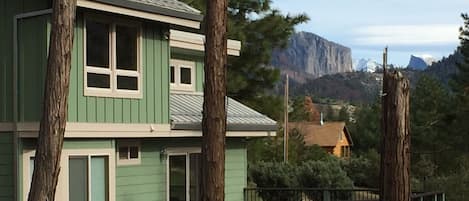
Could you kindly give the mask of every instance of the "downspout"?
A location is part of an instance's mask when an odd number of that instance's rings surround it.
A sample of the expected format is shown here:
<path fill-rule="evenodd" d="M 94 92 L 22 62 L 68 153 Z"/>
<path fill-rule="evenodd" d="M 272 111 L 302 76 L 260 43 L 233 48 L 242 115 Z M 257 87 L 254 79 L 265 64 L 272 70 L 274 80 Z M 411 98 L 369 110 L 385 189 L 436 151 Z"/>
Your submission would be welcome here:
<path fill-rule="evenodd" d="M 19 192 L 19 183 L 20 172 L 23 172 L 18 170 L 19 166 L 19 158 L 20 154 L 19 145 L 18 119 L 18 67 L 18 21 L 21 19 L 40 16 L 50 14 L 52 13 L 52 9 L 47 9 L 25 13 L 19 14 L 14 16 L 13 23 L 13 94 L 13 132 L 14 138 L 13 136 L 14 156 L 13 170 L 14 180 L 13 178 L 14 184 L 14 200 L 18 201 L 22 196 L 22 192 Z"/>

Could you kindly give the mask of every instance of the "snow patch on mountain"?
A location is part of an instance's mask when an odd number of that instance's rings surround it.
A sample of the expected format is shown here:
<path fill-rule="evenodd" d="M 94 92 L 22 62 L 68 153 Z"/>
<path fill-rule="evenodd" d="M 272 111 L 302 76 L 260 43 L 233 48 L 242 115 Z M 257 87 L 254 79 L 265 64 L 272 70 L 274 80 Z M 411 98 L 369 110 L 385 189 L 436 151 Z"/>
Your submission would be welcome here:
<path fill-rule="evenodd" d="M 381 65 L 374 60 L 372 59 L 367 59 L 361 58 L 363 59 L 355 60 L 353 63 L 353 69 L 356 71 L 368 72 L 372 73 L 376 71 Z"/>

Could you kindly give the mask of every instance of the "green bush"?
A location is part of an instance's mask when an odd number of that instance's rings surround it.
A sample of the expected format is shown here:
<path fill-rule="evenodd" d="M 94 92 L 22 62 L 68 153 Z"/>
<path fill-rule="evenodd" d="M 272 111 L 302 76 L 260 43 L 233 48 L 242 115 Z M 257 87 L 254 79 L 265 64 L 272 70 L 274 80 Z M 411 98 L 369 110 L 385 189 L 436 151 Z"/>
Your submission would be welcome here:
<path fill-rule="evenodd" d="M 250 177 L 253 182 L 256 183 L 257 187 L 277 187 L 281 188 L 296 187 L 298 186 L 297 177 L 296 167 L 285 163 L 277 162 L 261 162 L 257 164 L 250 167 Z M 269 201 L 274 201 L 295 200 L 297 195 L 293 192 L 285 191 L 258 191 L 259 196 L 264 200 Z"/>
<path fill-rule="evenodd" d="M 311 188 L 352 188 L 353 184 L 352 180 L 348 177 L 346 172 L 342 169 L 340 163 L 338 159 L 330 158 L 329 159 L 318 161 L 308 161 L 304 163 L 299 167 L 298 176 L 298 180 L 301 186 Z"/>
<path fill-rule="evenodd" d="M 370 188 L 379 188 L 379 178 L 380 160 L 380 156 L 376 151 L 372 149 L 363 154 L 359 156 L 354 156 L 348 160 L 342 160 L 341 163 L 342 168 L 347 174 L 354 183 L 354 186 Z"/>

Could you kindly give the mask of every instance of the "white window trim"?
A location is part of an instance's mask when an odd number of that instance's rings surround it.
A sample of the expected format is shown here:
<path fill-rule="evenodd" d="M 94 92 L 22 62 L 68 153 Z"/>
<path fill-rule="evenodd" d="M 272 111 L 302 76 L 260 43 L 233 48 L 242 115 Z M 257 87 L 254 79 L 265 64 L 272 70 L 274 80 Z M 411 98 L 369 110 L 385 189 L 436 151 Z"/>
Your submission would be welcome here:
<path fill-rule="evenodd" d="M 118 166 L 135 165 L 140 165 L 142 156 L 141 155 L 141 145 L 140 141 L 136 140 L 121 140 L 117 142 L 117 148 L 116 152 L 117 164 Z M 121 147 L 127 147 L 128 151 L 128 154 L 130 154 L 130 152 L 129 148 L 132 147 L 138 147 L 138 158 L 134 159 L 131 159 L 129 155 L 128 158 L 129 159 L 120 159 L 119 151 Z"/>
<path fill-rule="evenodd" d="M 143 96 L 142 81 L 143 77 L 142 72 L 142 32 L 143 34 L 141 23 L 134 21 L 130 21 L 119 18 L 112 18 L 112 17 L 95 14 L 86 14 L 83 23 L 83 63 L 84 67 L 83 73 L 84 79 L 83 83 L 84 91 L 84 96 L 110 97 L 119 98 L 124 98 L 141 99 Z M 107 23 L 110 25 L 109 42 L 109 69 L 90 66 L 87 66 L 86 49 L 86 23 L 87 19 L 100 22 Z M 116 25 L 122 25 L 126 26 L 137 27 L 138 31 L 137 36 L 137 71 L 117 69 L 116 46 L 115 42 L 116 40 Z M 110 89 L 90 87 L 87 86 L 87 72 L 93 73 L 106 74 L 110 76 Z M 133 90 L 117 89 L 117 76 L 120 75 L 131 77 L 137 77 L 137 84 L 138 90 Z"/>
<path fill-rule="evenodd" d="M 61 170 L 59 174 L 59 177 L 55 196 L 55 200 L 69 201 L 69 179 L 68 177 L 69 173 L 69 157 L 72 156 L 108 156 L 108 195 L 109 201 L 115 201 L 115 185 L 115 153 L 114 149 L 63 149 L 60 162 Z M 23 153 L 22 160 L 23 172 L 22 176 L 23 180 L 23 200 L 27 200 L 28 195 L 30 186 L 30 180 L 29 176 L 30 172 L 30 158 L 35 156 L 35 150 L 24 150 Z"/>
<path fill-rule="evenodd" d="M 172 65 L 173 67 L 174 65 L 174 75 L 175 79 L 173 80 L 176 82 L 172 83 L 170 81 L 170 89 L 176 91 L 191 91 L 191 92 L 195 91 L 195 80 L 196 82 L 195 76 L 196 72 L 195 61 L 182 60 L 176 59 L 171 59 L 170 62 L 170 69 Z M 185 84 L 181 83 L 180 76 L 180 71 L 181 67 L 188 68 L 191 70 L 191 84 Z"/>
<path fill-rule="evenodd" d="M 186 198 L 190 198 L 190 188 L 187 187 L 190 186 L 190 157 L 189 157 L 191 153 L 201 153 L 201 148 L 199 147 L 182 147 L 180 148 L 176 147 L 172 147 L 170 148 L 166 148 L 165 153 L 166 151 L 166 193 L 167 201 L 170 201 L 170 176 L 169 157 L 172 156 L 180 156 L 184 155 L 186 158 Z"/>

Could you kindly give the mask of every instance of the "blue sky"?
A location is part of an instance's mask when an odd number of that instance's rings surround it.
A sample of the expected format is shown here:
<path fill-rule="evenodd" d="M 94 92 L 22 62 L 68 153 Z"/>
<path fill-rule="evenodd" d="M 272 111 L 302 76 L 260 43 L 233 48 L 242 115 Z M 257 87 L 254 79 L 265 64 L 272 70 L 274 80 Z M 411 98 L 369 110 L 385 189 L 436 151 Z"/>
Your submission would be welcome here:
<path fill-rule="evenodd" d="M 341 44 L 351 48 L 353 59 L 370 58 L 381 62 L 382 51 L 385 46 L 389 47 L 388 63 L 406 66 L 411 54 L 418 55 L 431 55 L 437 59 L 452 53 L 459 43 L 458 36 L 458 29 L 463 23 L 460 13 L 469 12 L 469 0 L 273 0 L 272 7 L 280 10 L 285 14 L 293 14 L 306 13 L 310 18 L 309 22 L 297 26 L 296 31 L 306 31 L 315 33 L 327 39 Z"/>

